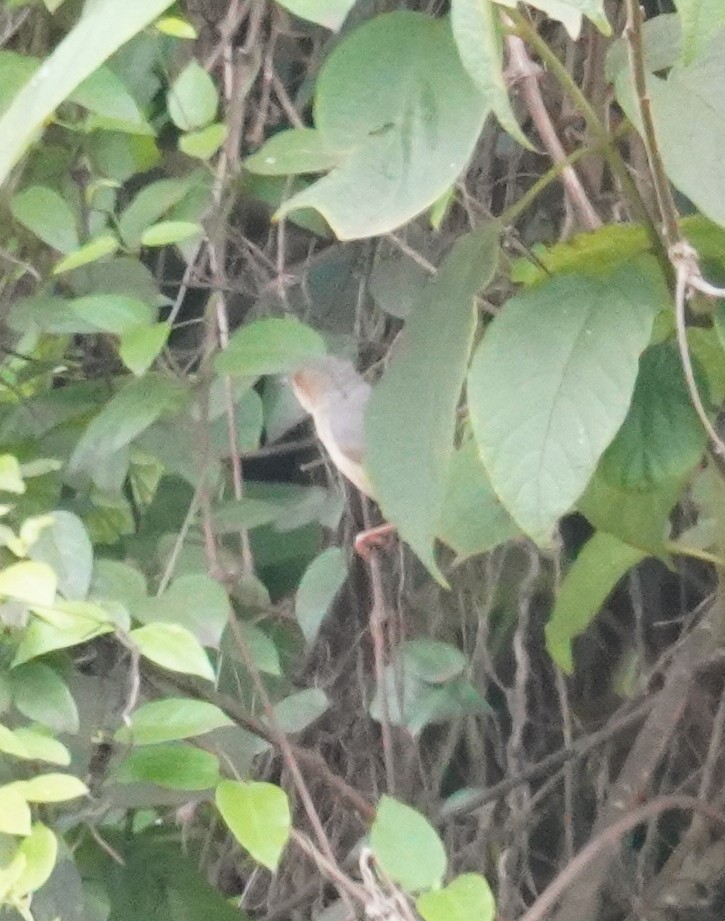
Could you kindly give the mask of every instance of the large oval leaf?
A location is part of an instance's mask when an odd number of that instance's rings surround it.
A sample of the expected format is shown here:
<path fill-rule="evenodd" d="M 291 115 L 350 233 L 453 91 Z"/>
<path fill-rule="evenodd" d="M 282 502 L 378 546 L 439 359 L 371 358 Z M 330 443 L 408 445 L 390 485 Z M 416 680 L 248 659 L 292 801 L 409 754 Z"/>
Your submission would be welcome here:
<path fill-rule="evenodd" d="M 389 232 L 433 204 L 454 182 L 470 158 L 490 107 L 462 66 L 448 22 L 405 10 L 374 17 L 340 44 L 328 58 L 318 79 L 314 120 L 327 148 L 349 152 L 343 164 L 307 189 L 291 197 L 278 212 L 280 216 L 307 206 L 319 210 L 340 239 L 353 239 Z"/>
<path fill-rule="evenodd" d="M 277 867 L 288 838 L 291 826 L 291 818 L 288 799 L 283 790 L 272 784 L 264 782 L 247 783 L 225 780 L 218 785 L 216 792 L 216 805 L 225 822 L 237 840 L 257 861 L 274 872 Z"/>
<path fill-rule="evenodd" d="M 468 388 L 471 419 L 481 455 L 496 493 L 523 530 L 540 543 L 547 544 L 559 517 L 569 511 L 587 486 L 602 454 L 625 419 L 635 385 L 639 356 L 649 341 L 654 315 L 667 305 L 667 291 L 656 267 L 641 262 L 624 266 L 603 279 L 576 274 L 556 276 L 511 298 L 490 326 L 475 355 L 469 375 Z"/>
<path fill-rule="evenodd" d="M 370 843 L 376 860 L 391 879 L 410 892 L 439 887 L 446 872 L 447 860 L 444 847 L 436 831 L 424 816 L 410 807 L 388 796 L 383 796 L 380 801 L 375 820 L 370 831 Z"/>

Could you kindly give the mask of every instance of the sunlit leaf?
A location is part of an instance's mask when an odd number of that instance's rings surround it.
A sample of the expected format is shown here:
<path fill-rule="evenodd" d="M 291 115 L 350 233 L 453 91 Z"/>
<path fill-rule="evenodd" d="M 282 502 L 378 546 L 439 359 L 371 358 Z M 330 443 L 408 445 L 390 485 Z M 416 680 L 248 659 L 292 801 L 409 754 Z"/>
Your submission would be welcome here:
<path fill-rule="evenodd" d="M 325 344 L 321 336 L 310 327 L 290 317 L 261 319 L 244 325 L 233 334 L 226 349 L 215 358 L 215 368 L 220 373 L 238 375 L 253 378 L 265 374 L 287 373 L 324 354 Z"/>
<path fill-rule="evenodd" d="M 129 726 L 122 727 L 115 735 L 120 742 L 131 742 L 135 745 L 145 745 L 178 740 L 197 736 L 225 726 L 233 726 L 233 721 L 215 705 L 205 701 L 183 698 L 170 698 L 154 701 L 144 705 L 134 712 Z"/>
<path fill-rule="evenodd" d="M 425 921 L 495 921 L 496 913 L 496 902 L 486 879 L 478 874 L 468 873 L 456 877 L 445 887 L 439 890 L 431 890 L 420 895 L 416 901 L 416 910 Z"/>
<path fill-rule="evenodd" d="M 283 851 L 288 839 L 291 826 L 291 817 L 287 796 L 280 788 L 270 783 L 258 782 L 245 784 L 234 781 L 224 780 L 218 786 L 216 792 L 216 805 L 224 821 L 236 839 L 251 855 L 254 859 L 272 871 L 276 870 Z"/>
<path fill-rule="evenodd" d="M 220 780 L 218 759 L 212 753 L 180 743 L 178 744 L 158 744 L 133 750 L 119 763 L 113 775 L 114 780 L 121 783 L 151 783 L 172 789 L 193 791 L 210 789 L 216 785 Z"/>
<path fill-rule="evenodd" d="M 180 626 L 170 623 L 154 623 L 132 630 L 130 636 L 131 640 L 136 643 L 142 655 L 162 667 L 170 670 L 198 676 L 213 682 L 214 671 L 204 649 L 192 633 Z"/>
<path fill-rule="evenodd" d="M 17 781 L 15 785 L 22 795 L 28 802 L 39 803 L 48 803 L 63 802 L 83 796 L 88 793 L 88 787 L 78 778 L 71 774 L 50 773 L 42 774 L 25 781 Z"/>
<path fill-rule="evenodd" d="M 417 811 L 388 796 L 383 796 L 379 803 L 376 816 L 370 832 L 370 843 L 376 860 L 391 879 L 410 892 L 439 887 L 445 875 L 447 864 L 445 849 L 436 831 L 426 818 Z"/>
<path fill-rule="evenodd" d="M 15 219 L 49 246 L 62 253 L 69 253 L 78 249 L 79 242 L 75 215 L 67 201 L 55 190 L 40 186 L 31 186 L 13 196 L 10 203 L 10 210 Z M 0 152 L 0 164 L 3 156 Z"/>
<path fill-rule="evenodd" d="M 193 59 L 185 68 L 172 84 L 167 97 L 169 115 L 177 126 L 183 131 L 188 131 L 203 127 L 212 121 L 216 113 L 218 102 L 217 90 L 209 74 Z"/>

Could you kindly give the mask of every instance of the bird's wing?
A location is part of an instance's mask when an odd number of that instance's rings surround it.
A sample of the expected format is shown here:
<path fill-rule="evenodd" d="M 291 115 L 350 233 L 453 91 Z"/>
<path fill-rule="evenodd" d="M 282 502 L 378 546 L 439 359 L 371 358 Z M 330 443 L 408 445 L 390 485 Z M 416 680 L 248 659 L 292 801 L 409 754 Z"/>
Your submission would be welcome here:
<path fill-rule="evenodd" d="M 350 388 L 336 394 L 331 402 L 330 423 L 331 432 L 337 443 L 341 452 L 357 463 L 363 462 L 365 454 L 364 416 L 371 391 L 370 387 L 362 378 L 358 378 Z"/>

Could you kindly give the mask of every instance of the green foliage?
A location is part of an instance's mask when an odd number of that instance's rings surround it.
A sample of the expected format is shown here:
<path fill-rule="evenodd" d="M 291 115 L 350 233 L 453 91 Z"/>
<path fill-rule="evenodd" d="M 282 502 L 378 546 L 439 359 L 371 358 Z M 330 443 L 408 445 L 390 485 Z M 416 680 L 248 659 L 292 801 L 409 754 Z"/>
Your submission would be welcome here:
<path fill-rule="evenodd" d="M 434 828 L 421 814 L 389 796 L 382 796 L 370 834 L 370 843 L 375 859 L 390 878 L 401 885 L 404 890 L 411 892 L 440 887 L 446 870 L 447 860 L 443 845 Z"/>

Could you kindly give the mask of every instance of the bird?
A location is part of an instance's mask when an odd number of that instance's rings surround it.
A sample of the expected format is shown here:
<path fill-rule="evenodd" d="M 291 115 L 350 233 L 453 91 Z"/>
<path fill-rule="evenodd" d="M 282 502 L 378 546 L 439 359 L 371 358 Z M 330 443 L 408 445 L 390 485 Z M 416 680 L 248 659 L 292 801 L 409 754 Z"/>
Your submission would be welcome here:
<path fill-rule="evenodd" d="M 351 361 L 332 355 L 325 355 L 311 361 L 294 371 L 289 378 L 292 389 L 300 405 L 312 418 L 317 435 L 335 468 L 363 494 L 374 501 L 375 491 L 365 468 L 365 413 L 372 391 L 371 386 L 356 370 Z M 355 542 L 355 549 L 362 557 L 368 557 L 370 545 L 376 545 L 395 528 L 393 524 L 386 524 L 358 533 Z"/>

